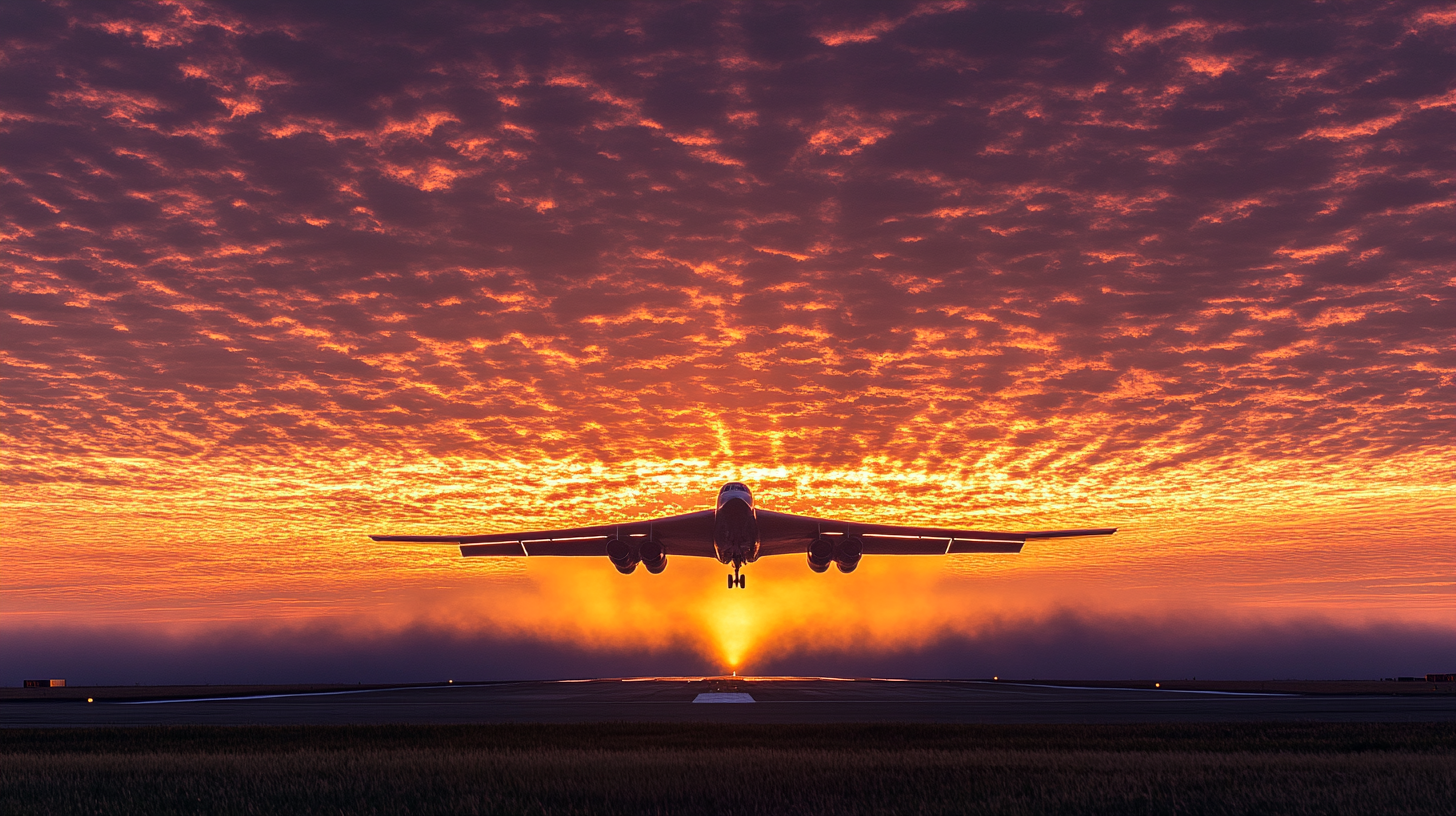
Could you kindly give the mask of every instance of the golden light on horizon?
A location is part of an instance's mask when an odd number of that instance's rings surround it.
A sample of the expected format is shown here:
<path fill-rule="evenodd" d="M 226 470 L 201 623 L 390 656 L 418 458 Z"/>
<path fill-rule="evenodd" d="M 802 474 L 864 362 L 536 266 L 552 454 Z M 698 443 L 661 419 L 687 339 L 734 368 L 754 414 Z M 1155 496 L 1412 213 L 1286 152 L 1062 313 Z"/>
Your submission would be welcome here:
<path fill-rule="evenodd" d="M 1400 559 L 1368 544 L 1370 527 L 1405 540 L 1439 540 L 1452 520 L 1445 484 L 1413 482 L 1409 462 L 1361 463 L 1361 490 L 1326 463 L 1185 469 L 1129 484 L 1093 470 L 1068 483 L 1002 485 L 990 494 L 925 474 L 713 467 L 703 474 L 676 462 L 636 462 L 625 468 L 412 462 L 395 467 L 331 458 L 276 482 L 229 470 L 161 473 L 166 489 L 134 480 L 77 494 L 41 486 L 24 508 L 25 536 L 63 537 L 84 514 L 87 535 L 108 543 L 78 558 L 68 549 L 28 548 L 11 553 L 9 575 L 48 576 L 45 582 L 8 582 L 4 615 L 35 624 L 87 613 L 164 628 L 182 637 L 231 620 L 286 627 L 330 619 L 357 633 L 390 632 L 421 624 L 463 632 L 490 631 L 598 650 L 689 647 L 730 671 L 795 650 L 896 652 L 954 633 L 968 636 L 1013 620 L 1037 619 L 1071 608 L 1134 616 L 1154 607 L 1185 615 L 1272 621 L 1312 611 L 1358 624 L 1398 608 L 1406 619 L 1439 622 L 1447 617 L 1446 587 L 1428 585 L 1441 551 L 1405 549 Z M 365 532 L 457 532 L 589 524 L 605 518 L 683 511 L 705 506 L 725 473 L 744 474 L 762 507 L 887 521 L 1023 529 L 1105 523 L 1123 527 L 1112 539 L 1032 542 L 1021 555 L 867 558 L 853 575 L 811 573 L 798 556 L 773 557 L 748 566 L 746 592 L 721 588 L 729 568 L 711 560 L 670 556 L 667 573 L 622 575 L 596 559 L 461 559 L 453 547 L 375 545 Z M 354 517 L 360 497 L 384 510 Z M 104 593 L 93 591 L 97 574 L 111 576 Z M 15 514 L 2 533 L 19 537 Z"/>
<path fill-rule="evenodd" d="M 712 644 L 729 670 L 735 674 L 750 653 L 758 640 L 772 633 L 771 621 L 765 619 L 766 610 L 770 613 L 781 608 L 778 604 L 764 603 L 755 586 L 755 593 L 715 593 L 703 597 L 701 615 Z"/>

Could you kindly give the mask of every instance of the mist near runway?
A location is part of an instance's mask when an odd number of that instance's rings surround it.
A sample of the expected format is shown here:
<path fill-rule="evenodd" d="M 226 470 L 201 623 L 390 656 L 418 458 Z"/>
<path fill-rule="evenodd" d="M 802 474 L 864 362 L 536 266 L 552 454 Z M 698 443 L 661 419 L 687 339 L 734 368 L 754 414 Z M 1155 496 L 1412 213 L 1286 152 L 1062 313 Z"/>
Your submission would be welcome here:
<path fill-rule="evenodd" d="M 64 677 L 73 685 L 232 683 L 382 683 L 453 679 L 476 680 L 702 675 L 729 673 L 689 642 L 650 650 L 626 641 L 602 648 L 421 626 L 386 632 L 360 632 L 339 620 L 292 627 L 263 628 L 231 625 L 171 632 L 149 627 L 16 627 L 0 633 L 0 682 L 13 686 L 30 677 Z M 1265 625 L 1191 618 L 1087 617 L 1063 610 L 1044 619 L 991 622 L 974 634 L 946 637 L 913 649 L 855 651 L 802 645 L 751 660 L 739 672 L 744 675 L 943 678 L 986 677 L 1084 679 L 1176 678 L 1223 679 L 1364 679 L 1452 670 L 1456 632 L 1442 628 L 1383 624 L 1362 627 L 1316 619 Z M 833 610 L 825 610 L 825 626 L 834 626 Z"/>

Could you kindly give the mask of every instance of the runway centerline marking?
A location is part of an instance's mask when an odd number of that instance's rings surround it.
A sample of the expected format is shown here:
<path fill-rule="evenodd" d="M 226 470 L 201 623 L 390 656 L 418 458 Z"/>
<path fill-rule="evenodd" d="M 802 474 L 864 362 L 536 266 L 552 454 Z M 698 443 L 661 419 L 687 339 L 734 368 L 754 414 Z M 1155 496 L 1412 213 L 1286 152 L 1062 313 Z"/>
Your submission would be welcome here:
<path fill-rule="evenodd" d="M 698 694 L 693 701 L 695 703 L 752 703 L 756 702 L 750 694 L 744 693 L 716 693 L 709 692 Z"/>

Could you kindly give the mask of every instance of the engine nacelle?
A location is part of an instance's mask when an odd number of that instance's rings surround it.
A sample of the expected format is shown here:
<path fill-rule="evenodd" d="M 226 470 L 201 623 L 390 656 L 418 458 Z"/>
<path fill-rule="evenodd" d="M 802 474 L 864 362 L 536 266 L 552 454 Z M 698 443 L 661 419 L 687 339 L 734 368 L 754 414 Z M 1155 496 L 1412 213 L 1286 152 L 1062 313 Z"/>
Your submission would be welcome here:
<path fill-rule="evenodd" d="M 863 540 L 857 536 L 844 535 L 840 537 L 834 548 L 833 559 L 838 569 L 843 573 L 851 573 L 858 565 L 863 555 Z"/>
<path fill-rule="evenodd" d="M 808 566 L 814 573 L 825 573 L 833 560 L 834 550 L 834 541 L 822 536 L 813 540 L 808 549 Z"/>
<path fill-rule="evenodd" d="M 667 555 L 665 547 L 661 541 L 656 539 L 649 539 L 642 542 L 639 546 L 639 555 L 642 562 L 650 574 L 659 574 L 664 571 L 667 563 Z"/>
<path fill-rule="evenodd" d="M 606 549 L 610 562 L 623 574 L 631 574 L 636 568 L 641 559 L 637 549 L 630 540 L 612 538 L 607 541 Z"/>

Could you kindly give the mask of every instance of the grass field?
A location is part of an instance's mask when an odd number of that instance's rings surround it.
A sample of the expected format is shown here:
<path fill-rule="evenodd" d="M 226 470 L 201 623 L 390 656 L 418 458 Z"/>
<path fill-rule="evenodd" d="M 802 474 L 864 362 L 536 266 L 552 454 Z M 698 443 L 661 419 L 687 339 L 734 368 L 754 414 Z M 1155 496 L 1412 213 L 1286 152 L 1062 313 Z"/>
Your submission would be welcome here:
<path fill-rule="evenodd" d="M 649 725 L 583 725 L 208 727 L 0 731 L 0 814 L 258 814 L 468 814 L 481 813 L 594 814 L 940 814 L 1456 814 L 1456 726 L 1448 724 L 1235 724 L 1064 726 L 803 725 L 799 726 Z"/>

